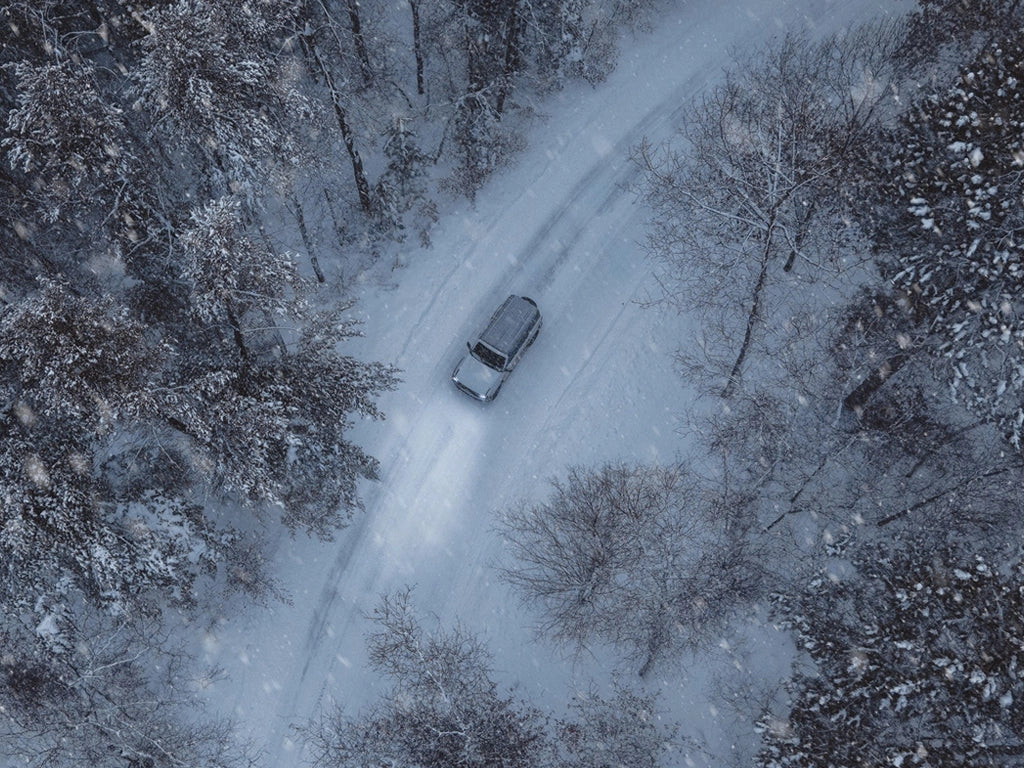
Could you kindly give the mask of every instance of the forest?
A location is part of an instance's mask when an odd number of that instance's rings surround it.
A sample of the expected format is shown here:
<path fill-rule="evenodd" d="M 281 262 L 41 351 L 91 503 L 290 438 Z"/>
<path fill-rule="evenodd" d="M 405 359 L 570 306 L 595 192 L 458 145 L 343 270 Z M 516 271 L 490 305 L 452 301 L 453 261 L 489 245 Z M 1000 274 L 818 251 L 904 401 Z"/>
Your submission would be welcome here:
<path fill-rule="evenodd" d="M 573 654 L 597 643 L 614 649 L 622 669 L 612 693 L 594 691 L 555 714 L 498 686 L 488 644 L 464 626 L 436 626 L 417 611 L 414 588 L 381 596 L 366 643 L 371 666 L 389 688 L 369 709 L 328 707 L 295 727 L 309 764 L 321 768 L 682 766 L 703 747 L 661 718 L 653 673 L 668 660 L 711 648 L 744 616 L 785 627 L 796 648 L 791 674 L 769 690 L 735 689 L 732 703 L 757 734 L 751 762 L 764 768 L 871 765 L 1024 765 L 1024 562 L 1021 539 L 1024 427 L 1024 14 L 1018 0 L 919 0 L 911 14 L 820 38 L 784 33 L 760 50 L 738 53 L 722 78 L 686 104 L 672 140 L 633 145 L 634 194 L 649 216 L 644 247 L 661 291 L 646 311 L 696 317 L 702 336 L 673 351 L 677 374 L 711 404 L 693 424 L 699 460 L 558 467 L 543 500 L 495 512 L 509 555 L 496 575 L 535 614 L 540 638 Z M 192 683 L 205 675 L 189 636 L 214 599 L 256 606 L 283 599 L 268 542 L 282 533 L 333 542 L 364 510 L 365 488 L 381 481 L 381 462 L 351 437 L 356 424 L 386 418 L 378 400 L 404 383 L 395 361 L 363 360 L 349 350 L 364 331 L 354 312 L 353 276 L 407 246 L 430 258 L 431 232 L 451 199 L 469 200 L 515 161 L 543 98 L 579 81 L 598 87 L 615 69 L 623 38 L 656 24 L 661 3 L 651 0 L 91 0 L 8 0 L 0 5 L 0 421 L 0 753 L 13 766 L 254 768 L 268 763 L 229 717 L 206 710 Z"/>

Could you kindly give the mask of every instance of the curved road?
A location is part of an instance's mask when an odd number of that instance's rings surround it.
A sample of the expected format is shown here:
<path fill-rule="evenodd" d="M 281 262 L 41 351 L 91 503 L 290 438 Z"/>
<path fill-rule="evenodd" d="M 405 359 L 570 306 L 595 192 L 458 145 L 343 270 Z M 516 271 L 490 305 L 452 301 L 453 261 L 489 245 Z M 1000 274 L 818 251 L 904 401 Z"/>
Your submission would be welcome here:
<path fill-rule="evenodd" d="M 394 288 L 367 287 L 361 302 L 367 336 L 347 350 L 368 359 L 392 361 L 403 369 L 404 384 L 381 400 L 388 421 L 358 426 L 357 440 L 382 462 L 382 482 L 364 488 L 367 509 L 331 544 L 282 539 L 277 556 L 293 605 L 272 605 L 246 625 L 211 630 L 207 644 L 209 661 L 225 666 L 230 678 L 215 695 L 248 725 L 273 766 L 302 764 L 290 726 L 305 721 L 327 697 L 356 712 L 386 685 L 366 669 L 363 638 L 379 594 L 415 584 L 414 603 L 423 616 L 435 616 L 448 627 L 457 620 L 486 639 L 502 686 L 543 707 L 557 709 L 591 678 L 608 674 L 598 655 L 568 660 L 530 634 L 530 615 L 494 576 L 503 545 L 492 527 L 499 509 L 546 495 L 545 479 L 573 464 L 591 465 L 608 460 L 669 460 L 682 449 L 673 416 L 685 407 L 686 394 L 671 368 L 670 354 L 685 331 L 676 320 L 636 304 L 654 288 L 641 248 L 644 214 L 628 188 L 637 176 L 628 152 L 643 136 L 657 142 L 669 137 L 688 99 L 721 76 L 731 51 L 753 48 L 783 29 L 831 30 L 893 7 L 892 1 L 755 0 L 727 3 L 698 0 L 665 10 L 658 31 L 624 43 L 624 56 L 609 81 L 596 88 L 576 85 L 541 105 L 546 116 L 530 131 L 528 150 L 479 193 L 475 207 L 448 212 L 440 222 L 429 250 L 408 252 Z M 494 403 L 482 406 L 457 392 L 447 379 L 469 336 L 509 292 L 533 296 L 544 314 L 544 329 Z M 702 731 L 716 729 L 701 691 L 702 681 L 693 676 L 687 681 L 664 679 L 672 707 Z"/>

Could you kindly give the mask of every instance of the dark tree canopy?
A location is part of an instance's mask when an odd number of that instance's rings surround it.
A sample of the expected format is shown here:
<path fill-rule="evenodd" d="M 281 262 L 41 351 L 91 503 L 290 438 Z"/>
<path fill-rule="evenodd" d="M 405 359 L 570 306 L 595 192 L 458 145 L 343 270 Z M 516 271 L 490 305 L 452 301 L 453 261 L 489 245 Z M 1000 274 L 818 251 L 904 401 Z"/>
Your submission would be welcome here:
<path fill-rule="evenodd" d="M 953 545 L 935 549 L 905 545 L 891 554 L 867 553 L 855 560 L 859 575 L 838 580 L 824 574 L 810 581 L 801 593 L 779 598 L 777 608 L 782 619 L 795 630 L 800 651 L 808 655 L 812 669 L 798 672 L 791 681 L 789 714 L 781 719 L 767 718 L 763 723 L 765 744 L 757 763 L 768 768 L 816 768 L 863 765 L 998 766 L 1019 764 L 1024 752 L 1024 683 L 1019 672 L 1024 662 L 1024 568 L 1019 561 L 1004 569 L 996 559 L 974 555 Z"/>
<path fill-rule="evenodd" d="M 1024 438 L 1024 309 L 1024 216 L 1020 202 L 1024 189 L 1020 167 L 1024 159 L 1024 50 L 1017 36 L 990 44 L 947 91 L 924 98 L 909 111 L 898 130 L 887 139 L 890 152 L 883 160 L 878 239 L 892 285 L 912 303 L 929 349 L 948 364 L 946 373 L 956 397 L 984 418 L 998 425 L 1018 452 Z"/>

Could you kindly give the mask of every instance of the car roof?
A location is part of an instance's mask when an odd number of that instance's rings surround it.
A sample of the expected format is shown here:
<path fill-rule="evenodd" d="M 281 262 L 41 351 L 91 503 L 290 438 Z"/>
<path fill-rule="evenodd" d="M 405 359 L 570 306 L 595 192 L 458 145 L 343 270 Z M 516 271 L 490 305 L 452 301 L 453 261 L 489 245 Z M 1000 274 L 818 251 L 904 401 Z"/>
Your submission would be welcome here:
<path fill-rule="evenodd" d="M 506 355 L 520 343 L 539 317 L 539 311 L 534 304 L 522 296 L 510 295 L 493 315 L 487 327 L 480 336 L 480 341 Z"/>

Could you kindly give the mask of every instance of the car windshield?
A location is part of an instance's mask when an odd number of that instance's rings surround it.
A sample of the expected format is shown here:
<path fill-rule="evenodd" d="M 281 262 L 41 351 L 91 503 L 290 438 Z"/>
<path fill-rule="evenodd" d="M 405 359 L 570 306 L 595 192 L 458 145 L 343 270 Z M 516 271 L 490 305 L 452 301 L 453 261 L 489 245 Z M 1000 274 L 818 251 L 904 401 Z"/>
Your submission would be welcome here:
<path fill-rule="evenodd" d="M 503 370 L 506 361 L 504 357 L 480 342 L 478 342 L 472 350 L 473 355 L 487 366 L 497 370 Z"/>

